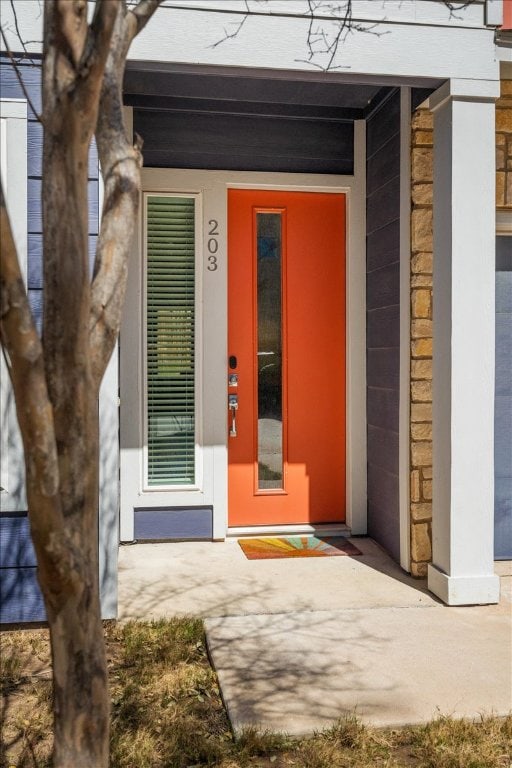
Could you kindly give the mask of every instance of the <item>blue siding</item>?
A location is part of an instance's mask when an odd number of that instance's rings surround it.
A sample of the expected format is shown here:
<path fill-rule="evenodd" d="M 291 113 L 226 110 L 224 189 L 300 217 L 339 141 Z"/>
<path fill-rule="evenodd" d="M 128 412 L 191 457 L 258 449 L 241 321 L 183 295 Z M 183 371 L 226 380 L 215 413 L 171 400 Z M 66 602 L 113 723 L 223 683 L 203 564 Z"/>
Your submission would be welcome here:
<path fill-rule="evenodd" d="M 29 531 L 27 514 L 15 516 L 0 514 L 0 623 L 11 623 L 41 621 L 45 619 L 43 600 L 37 579 L 36 563 Z M 27 183 L 28 233 L 28 294 L 30 304 L 39 333 L 42 327 L 43 297 L 41 215 L 42 135 L 42 127 L 29 106 L 27 132 L 27 155 L 28 177 Z M 89 237 L 90 255 L 92 260 L 96 245 L 99 215 L 98 206 L 98 165 L 96 148 L 93 144 L 89 159 Z M 0 98 L 11 98 L 24 99 L 25 95 L 10 63 L 5 56 L 0 56 Z M 41 111 L 40 67 L 22 62 L 19 66 L 23 81 L 36 110 Z"/>
<path fill-rule="evenodd" d="M 495 559 L 512 559 L 512 553 L 512 237 L 497 237 L 496 280 L 496 361 L 495 384 Z"/>
<path fill-rule="evenodd" d="M 211 540 L 213 536 L 213 511 L 211 507 L 199 508 L 188 508 L 147 508 L 134 510 L 135 539 L 140 541 L 188 540 L 200 539 Z"/>
<path fill-rule="evenodd" d="M 24 513 L 5 513 L 0 518 L 0 569 L 19 567 L 36 567 L 36 558 L 30 535 L 28 518 Z"/>
<path fill-rule="evenodd" d="M 9 623 L 38 622 L 45 621 L 46 617 L 42 594 L 37 579 L 37 568 L 20 568 L 0 569 L 0 624 Z"/>
<path fill-rule="evenodd" d="M 400 94 L 397 89 L 367 121 L 367 425 L 368 463 L 368 533 L 383 546 L 398 561 L 400 553 L 399 534 L 398 436 L 399 424 L 399 398 L 400 288 L 399 284 L 400 218 Z"/>
<path fill-rule="evenodd" d="M 37 580 L 36 559 L 30 535 L 27 515 L 11 513 L 0 516 L 0 623 L 10 623 L 42 621 L 46 618 L 42 595 Z"/>

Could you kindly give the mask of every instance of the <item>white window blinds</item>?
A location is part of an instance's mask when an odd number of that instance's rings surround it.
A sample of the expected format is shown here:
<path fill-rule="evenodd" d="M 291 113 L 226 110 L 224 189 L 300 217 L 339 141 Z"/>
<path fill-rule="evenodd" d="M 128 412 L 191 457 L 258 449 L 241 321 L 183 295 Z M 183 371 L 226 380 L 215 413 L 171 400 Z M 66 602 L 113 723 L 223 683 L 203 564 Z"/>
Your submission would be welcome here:
<path fill-rule="evenodd" d="M 146 199 L 147 265 L 146 304 L 147 361 L 147 481 L 149 486 L 191 485 L 195 482 L 195 232 L 195 199 L 191 197 L 177 197 L 165 195 L 147 195 Z"/>

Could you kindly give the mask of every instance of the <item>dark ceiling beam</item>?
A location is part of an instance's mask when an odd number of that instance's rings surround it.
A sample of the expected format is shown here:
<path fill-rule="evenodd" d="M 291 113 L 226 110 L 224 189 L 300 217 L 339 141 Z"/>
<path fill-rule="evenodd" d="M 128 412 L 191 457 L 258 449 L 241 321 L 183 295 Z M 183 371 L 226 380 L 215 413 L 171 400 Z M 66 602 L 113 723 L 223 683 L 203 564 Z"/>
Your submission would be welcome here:
<path fill-rule="evenodd" d="M 304 83 L 334 86 L 339 85 L 380 87 L 384 86 L 388 87 L 409 86 L 413 88 L 423 88 L 433 90 L 441 86 L 444 82 L 442 78 L 427 78 L 415 76 L 390 76 L 354 73 L 348 70 L 344 71 L 299 70 L 278 70 L 250 67 L 218 66 L 172 62 L 143 61 L 134 59 L 127 62 L 126 72 L 143 71 L 152 75 L 156 74 L 187 75 L 194 74 L 206 77 L 218 76 L 227 79 L 243 78 L 247 80 L 259 80 L 291 83 L 300 81 Z"/>
<path fill-rule="evenodd" d="M 291 104 L 237 101 L 224 99 L 203 99 L 163 96 L 144 95 L 129 93 L 124 93 L 124 104 L 140 110 L 209 113 L 230 115 L 244 115 L 249 116 L 283 118 L 301 120 L 314 120 L 334 122 L 350 122 L 364 117 L 364 111 L 360 109 L 347 107 L 327 107 L 305 104 Z"/>
<path fill-rule="evenodd" d="M 363 109 L 370 103 L 375 94 L 380 90 L 379 86 L 312 82 L 304 81 L 289 81 L 243 77 L 165 72 L 149 72 L 145 70 L 127 70 L 124 79 L 124 93 L 136 95 L 204 99 L 215 99 L 246 102 L 284 104 L 298 104 L 319 107 L 352 108 Z"/>

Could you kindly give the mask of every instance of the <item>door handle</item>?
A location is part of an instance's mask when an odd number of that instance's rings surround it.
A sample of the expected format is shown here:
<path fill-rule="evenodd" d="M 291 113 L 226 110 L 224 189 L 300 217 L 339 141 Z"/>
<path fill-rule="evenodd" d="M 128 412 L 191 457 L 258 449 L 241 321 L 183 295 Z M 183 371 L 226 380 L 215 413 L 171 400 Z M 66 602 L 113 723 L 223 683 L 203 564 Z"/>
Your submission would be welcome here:
<path fill-rule="evenodd" d="M 228 394 L 228 406 L 230 411 L 231 419 L 229 434 L 230 437 L 237 437 L 236 418 L 236 412 L 238 409 L 238 394 Z"/>

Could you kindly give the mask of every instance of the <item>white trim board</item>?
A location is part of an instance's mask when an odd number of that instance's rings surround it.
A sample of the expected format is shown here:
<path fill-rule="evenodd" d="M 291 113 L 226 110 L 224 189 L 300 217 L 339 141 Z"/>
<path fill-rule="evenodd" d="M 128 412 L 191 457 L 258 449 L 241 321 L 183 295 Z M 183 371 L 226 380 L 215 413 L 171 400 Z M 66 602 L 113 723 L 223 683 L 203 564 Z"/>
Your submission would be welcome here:
<path fill-rule="evenodd" d="M 200 271 L 203 283 L 202 310 L 203 347 L 197 352 L 201 357 L 204 386 L 202 397 L 203 428 L 203 485 L 199 488 L 187 491 L 142 491 L 139 458 L 140 433 L 133 423 L 143 380 L 140 347 L 142 296 L 141 243 L 140 222 L 136 248 L 132 256 L 126 303 L 131 311 L 125 313 L 121 341 L 121 541 L 131 541 L 134 536 L 133 506 L 153 507 L 214 506 L 213 539 L 224 539 L 227 532 L 227 302 L 227 190 L 231 187 L 278 189 L 293 191 L 341 192 L 347 194 L 347 457 L 347 523 L 354 533 L 364 533 L 366 529 L 366 410 L 365 387 L 366 335 L 365 308 L 365 183 L 364 130 L 356 125 L 356 176 L 351 176 L 168 169 L 142 169 L 142 187 L 144 192 L 171 192 L 200 195 L 202 199 L 202 239 L 207 240 L 209 222 L 214 219 L 218 222 L 217 270 L 208 271 L 207 250 L 203 248 L 203 257 Z"/>
<path fill-rule="evenodd" d="M 399 508 L 400 530 L 400 565 L 405 571 L 410 571 L 410 388 L 410 286 L 411 252 L 410 218 L 411 214 L 411 90 L 407 87 L 401 87 L 400 145 L 400 356 L 399 433 Z"/>
<path fill-rule="evenodd" d="M 20 268 L 25 285 L 27 285 L 27 256 L 28 248 L 27 225 L 27 102 L 23 99 L 9 99 L 0 99 L 0 173 L 8 213 L 17 252 Z M 2 511 L 18 512 L 27 510 L 25 486 L 25 476 L 24 453 L 17 418 L 13 391 L 8 372 L 4 350 L 0 351 L 0 485 L 4 490 L 0 491 L 0 506 Z"/>
<path fill-rule="evenodd" d="M 276 536 L 302 535 L 311 536 L 349 536 L 351 532 L 348 526 L 340 523 L 335 524 L 299 525 L 254 526 L 229 527 L 226 534 L 228 538 L 232 538 Z"/>

